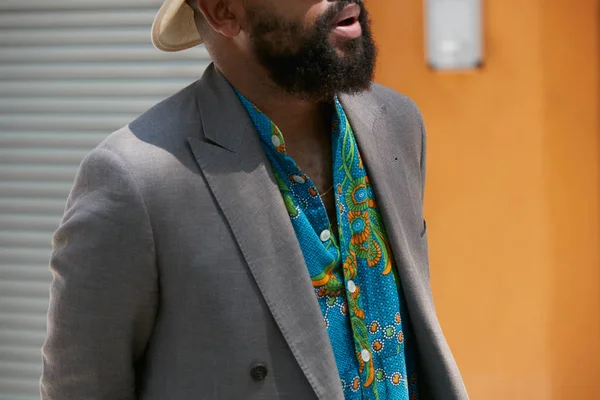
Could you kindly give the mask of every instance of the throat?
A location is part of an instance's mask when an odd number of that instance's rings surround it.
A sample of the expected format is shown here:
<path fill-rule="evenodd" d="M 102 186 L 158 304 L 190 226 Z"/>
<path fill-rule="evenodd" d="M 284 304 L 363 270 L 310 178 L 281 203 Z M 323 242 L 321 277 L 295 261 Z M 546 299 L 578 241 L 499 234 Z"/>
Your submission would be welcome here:
<path fill-rule="evenodd" d="M 331 138 L 331 123 L 334 110 L 333 105 L 322 103 L 317 103 L 314 108 L 306 112 L 298 113 L 283 112 L 275 119 L 271 115 L 267 115 L 277 126 L 284 136 L 286 143 L 286 148 L 290 151 L 295 152 L 294 148 L 304 148 L 308 145 L 314 144 L 325 140 L 330 142 Z"/>

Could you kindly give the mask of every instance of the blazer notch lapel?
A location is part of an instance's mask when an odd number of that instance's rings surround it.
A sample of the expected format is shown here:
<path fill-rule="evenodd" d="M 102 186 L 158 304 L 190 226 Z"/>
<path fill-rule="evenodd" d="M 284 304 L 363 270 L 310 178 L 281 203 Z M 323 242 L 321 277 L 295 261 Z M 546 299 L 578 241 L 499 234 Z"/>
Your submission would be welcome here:
<path fill-rule="evenodd" d="M 248 266 L 275 320 L 297 361 L 317 395 L 321 399 L 343 399 L 343 393 L 333 352 L 304 258 L 269 163 L 248 115 L 231 87 L 213 67 L 201 80 L 198 95 L 203 131 L 199 137 L 190 137 L 188 141 L 202 173 L 237 241 Z M 219 99 L 230 107 L 224 108 L 213 106 Z"/>
<path fill-rule="evenodd" d="M 363 99 L 359 98 L 350 98 L 344 103 L 362 157 L 373 186 L 379 207 L 390 241 L 394 258 L 404 287 L 412 284 L 414 275 L 412 272 L 414 264 L 405 230 L 407 223 L 408 214 L 414 206 L 414 201 L 411 197 L 411 189 L 403 159 L 406 151 L 402 147 L 402 127 L 392 126 L 387 106 L 373 107 L 374 102 Z M 409 310 L 414 303 L 411 298 L 406 298 Z M 405 295 L 411 296 L 406 290 Z"/>

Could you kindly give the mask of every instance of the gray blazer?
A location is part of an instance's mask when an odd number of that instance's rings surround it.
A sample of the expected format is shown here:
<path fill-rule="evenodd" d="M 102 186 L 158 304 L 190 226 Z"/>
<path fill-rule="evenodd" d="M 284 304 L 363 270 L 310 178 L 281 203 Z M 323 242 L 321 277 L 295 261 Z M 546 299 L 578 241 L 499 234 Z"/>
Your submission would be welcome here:
<path fill-rule="evenodd" d="M 177 399 L 270 400 L 344 399 L 333 353 L 303 256 L 266 157 L 249 117 L 228 82 L 214 66 L 209 66 L 202 79 L 148 111 L 126 127 L 111 135 L 84 159 L 69 198 L 64 218 L 54 237 L 51 268 L 54 275 L 48 317 L 48 335 L 43 350 L 42 399 L 153 400 Z M 425 162 L 425 137 L 421 116 L 412 101 L 383 86 L 374 85 L 369 92 L 341 98 L 368 169 L 392 245 L 417 342 L 422 399 L 449 400 L 468 398 L 456 365 L 438 323 L 430 290 L 426 230 L 422 215 Z"/>

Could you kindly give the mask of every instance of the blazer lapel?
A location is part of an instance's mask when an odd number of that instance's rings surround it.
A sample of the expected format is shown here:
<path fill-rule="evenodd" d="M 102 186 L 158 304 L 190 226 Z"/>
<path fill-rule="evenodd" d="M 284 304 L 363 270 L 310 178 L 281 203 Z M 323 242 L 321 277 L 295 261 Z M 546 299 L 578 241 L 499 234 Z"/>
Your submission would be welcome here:
<path fill-rule="evenodd" d="M 463 387 L 456 386 L 461 379 L 436 317 L 429 282 L 427 259 L 426 239 L 422 239 L 419 234 L 422 226 L 422 191 L 419 165 L 413 152 L 417 150 L 400 137 L 411 129 L 400 118 L 392 122 L 384 106 L 376 107 L 377 102 L 360 96 L 343 96 L 341 100 L 355 134 L 358 145 L 373 185 L 380 211 L 384 221 L 396 263 L 419 354 L 420 371 L 425 373 L 419 386 L 424 398 L 445 398 L 449 389 L 465 392 Z"/>
<path fill-rule="evenodd" d="M 420 200 L 420 195 L 415 194 L 402 162 L 403 154 L 406 150 L 402 148 L 401 141 L 397 136 L 402 134 L 402 128 L 397 126 L 394 130 L 389 125 L 386 106 L 367 98 L 363 95 L 356 96 L 341 96 L 341 101 L 354 132 L 355 137 L 374 189 L 378 206 L 384 221 L 403 286 L 411 285 L 417 278 L 414 274 L 414 263 L 412 259 L 406 228 L 413 225 L 406 220 L 414 215 L 415 203 L 414 195 Z M 411 299 L 406 298 L 410 310 Z M 410 293 L 404 295 L 410 298 Z"/>
<path fill-rule="evenodd" d="M 188 138 L 190 145 L 201 170 L 225 217 L 229 224 L 255 280 L 273 316 L 297 361 L 317 395 L 321 399 L 343 399 L 343 394 L 333 353 L 322 315 L 300 247 L 269 164 L 253 126 L 247 114 L 230 85 L 214 66 L 210 66 L 199 84 L 197 94 L 204 135 L 204 141 L 200 136 Z"/>

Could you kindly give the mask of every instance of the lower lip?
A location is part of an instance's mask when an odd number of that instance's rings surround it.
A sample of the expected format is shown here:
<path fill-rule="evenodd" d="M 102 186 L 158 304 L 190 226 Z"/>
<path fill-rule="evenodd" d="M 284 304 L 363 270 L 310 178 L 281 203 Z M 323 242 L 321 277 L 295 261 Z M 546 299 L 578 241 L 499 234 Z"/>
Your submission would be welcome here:
<path fill-rule="evenodd" d="M 340 25 L 335 27 L 332 32 L 337 38 L 342 39 L 349 40 L 359 38 L 362 34 L 362 28 L 360 23 L 357 19 L 350 25 L 343 25 L 345 26 Z"/>

